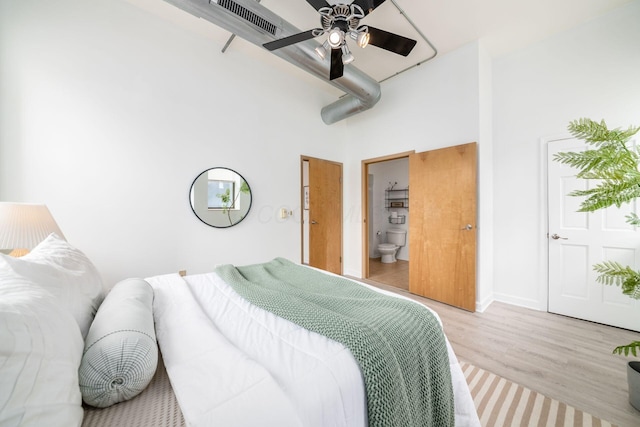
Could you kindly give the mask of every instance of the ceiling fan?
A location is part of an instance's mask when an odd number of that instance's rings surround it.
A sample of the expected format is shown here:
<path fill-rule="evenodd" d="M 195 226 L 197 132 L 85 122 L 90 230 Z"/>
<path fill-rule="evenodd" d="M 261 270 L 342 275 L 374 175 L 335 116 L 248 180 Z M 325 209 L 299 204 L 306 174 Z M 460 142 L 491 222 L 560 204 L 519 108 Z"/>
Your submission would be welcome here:
<path fill-rule="evenodd" d="M 359 46 L 363 48 L 370 44 L 400 55 L 407 56 L 411 51 L 417 42 L 411 39 L 366 25 L 360 25 L 360 20 L 382 4 L 386 0 L 355 0 L 349 4 L 339 3 L 331 6 L 326 0 L 305 0 L 318 11 L 321 16 L 321 23 L 322 27 L 306 31 L 263 44 L 265 48 L 271 51 L 323 35 L 328 34 L 327 40 L 315 50 L 322 60 L 330 47 L 331 53 L 330 80 L 341 77 L 343 74 L 344 64 L 350 64 L 354 59 L 346 43 L 347 38 L 352 38 Z"/>

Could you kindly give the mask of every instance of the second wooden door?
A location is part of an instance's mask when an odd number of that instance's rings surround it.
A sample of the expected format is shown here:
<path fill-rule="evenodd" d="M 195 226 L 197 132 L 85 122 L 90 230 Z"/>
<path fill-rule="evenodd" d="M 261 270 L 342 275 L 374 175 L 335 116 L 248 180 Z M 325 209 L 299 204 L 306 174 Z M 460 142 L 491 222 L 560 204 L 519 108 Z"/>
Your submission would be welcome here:
<path fill-rule="evenodd" d="M 337 274 L 342 274 L 342 164 L 321 159 L 307 158 L 309 165 L 309 265 Z"/>
<path fill-rule="evenodd" d="M 477 153 L 476 142 L 427 152 L 411 154 L 409 164 L 410 186 L 409 200 L 410 214 L 409 241 L 410 249 L 410 292 L 471 311 L 475 311 L 476 287 L 476 190 Z"/>

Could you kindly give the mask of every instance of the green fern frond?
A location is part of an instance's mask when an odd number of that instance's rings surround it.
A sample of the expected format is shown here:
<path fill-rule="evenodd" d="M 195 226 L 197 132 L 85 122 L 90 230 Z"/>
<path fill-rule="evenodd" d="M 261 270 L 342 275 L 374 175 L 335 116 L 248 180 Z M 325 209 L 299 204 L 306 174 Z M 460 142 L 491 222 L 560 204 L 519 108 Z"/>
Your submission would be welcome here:
<path fill-rule="evenodd" d="M 603 119 L 600 123 L 584 118 L 583 118 L 570 122 L 568 128 L 571 134 L 576 138 L 584 140 L 589 143 L 596 145 L 604 141 L 609 141 L 608 132 L 605 121 Z"/>
<path fill-rule="evenodd" d="M 615 129 L 609 130 L 604 120 L 599 123 L 586 118 L 583 118 L 570 122 L 568 129 L 573 136 L 597 147 L 619 143 L 626 144 L 627 141 L 640 130 L 640 127 L 630 127 L 626 130 Z"/>
<path fill-rule="evenodd" d="M 609 180 L 601 182 L 597 187 L 585 190 L 576 190 L 568 194 L 571 196 L 586 197 L 586 199 L 582 202 L 578 211 L 583 212 L 591 212 L 612 206 L 620 207 L 622 205 L 640 197 L 640 179 L 631 181 L 611 181 Z"/>
<path fill-rule="evenodd" d="M 596 279 L 597 282 L 607 285 L 616 285 L 621 287 L 623 294 L 627 295 L 635 299 L 640 299 L 640 272 L 634 270 L 627 266 L 623 266 L 619 263 L 614 261 L 605 261 L 601 264 L 597 264 L 593 266 L 593 269 L 600 274 Z"/>
<path fill-rule="evenodd" d="M 640 217 L 634 212 L 632 212 L 626 216 L 626 222 L 631 225 L 634 226 L 640 226 Z"/>
<path fill-rule="evenodd" d="M 592 170 L 600 174 L 600 178 L 622 179 L 625 176 L 629 176 L 640 175 L 640 173 L 637 168 L 639 157 L 635 151 L 628 151 L 618 146 L 601 150 L 589 150 L 589 155 L 593 158 L 592 163 L 593 165 Z"/>
<path fill-rule="evenodd" d="M 613 354 L 618 354 L 626 356 L 629 356 L 630 352 L 633 356 L 637 357 L 638 355 L 638 350 L 640 350 L 640 341 L 634 341 L 629 344 L 624 346 L 620 346 L 616 347 L 613 351 Z"/>
<path fill-rule="evenodd" d="M 577 169 L 593 169 L 594 165 L 593 164 L 594 160 L 592 155 L 590 154 L 595 152 L 595 150 L 591 150 L 583 152 L 563 152 L 557 153 L 553 156 L 553 160 L 573 167 Z M 600 159 L 595 159 L 596 162 Z"/>
<path fill-rule="evenodd" d="M 631 126 L 625 131 L 619 131 L 619 136 L 620 140 L 624 140 L 625 142 L 631 139 L 634 135 L 640 131 L 640 126 L 636 127 Z"/>
<path fill-rule="evenodd" d="M 632 177 L 626 177 L 621 180 L 610 180 L 612 179 L 598 180 L 598 185 L 597 185 L 585 190 L 575 190 L 569 195 L 582 196 L 589 196 L 599 194 L 603 196 L 609 196 L 614 197 L 621 194 L 624 199 L 629 195 L 640 195 L 640 175 Z"/>
<path fill-rule="evenodd" d="M 615 148 L 597 150 L 589 150 L 581 152 L 573 152 L 557 153 L 552 160 L 566 164 L 579 170 L 577 177 L 591 179 L 621 179 L 628 174 L 640 174 L 636 168 L 639 158 L 638 153 L 631 151 L 625 151 Z"/>
<path fill-rule="evenodd" d="M 576 174 L 577 178 L 592 180 L 605 180 L 625 182 L 630 181 L 640 182 L 640 173 L 627 167 L 624 169 L 620 167 L 612 167 L 606 164 L 599 165 L 600 169 L 590 170 L 583 170 Z M 623 164 L 624 160 L 620 159 L 620 163 L 617 165 Z M 611 161 L 615 161 L 612 157 Z"/>
<path fill-rule="evenodd" d="M 587 150 L 580 152 L 559 153 L 554 156 L 554 160 L 578 169 L 577 177 L 585 179 L 597 179 L 627 182 L 640 183 L 640 172 L 638 168 L 640 156 L 637 148 L 631 149 L 627 147 L 628 140 L 640 129 L 631 127 L 625 131 L 607 129 L 604 121 L 598 123 L 585 118 L 570 123 L 569 129 L 575 136 L 597 146 L 597 150 Z"/>
<path fill-rule="evenodd" d="M 600 264 L 594 264 L 593 269 L 601 275 L 596 280 L 600 283 L 608 285 L 617 284 L 622 281 L 626 277 L 637 273 L 628 266 L 623 266 L 619 263 L 615 261 L 605 261 Z"/>
<path fill-rule="evenodd" d="M 613 206 L 620 207 L 624 203 L 628 203 L 630 200 L 617 197 L 614 200 L 606 196 L 594 195 L 583 202 L 580 208 L 576 211 L 581 212 L 593 212 L 598 210 L 607 208 Z"/>

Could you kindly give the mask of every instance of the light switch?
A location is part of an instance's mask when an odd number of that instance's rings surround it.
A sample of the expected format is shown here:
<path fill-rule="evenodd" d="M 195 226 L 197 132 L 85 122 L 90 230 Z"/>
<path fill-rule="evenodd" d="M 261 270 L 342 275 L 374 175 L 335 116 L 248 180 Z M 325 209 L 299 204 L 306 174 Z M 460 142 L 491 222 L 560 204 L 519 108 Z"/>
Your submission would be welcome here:
<path fill-rule="evenodd" d="M 292 216 L 293 212 L 285 208 L 281 208 L 280 211 L 280 218 L 285 219 L 289 216 Z"/>

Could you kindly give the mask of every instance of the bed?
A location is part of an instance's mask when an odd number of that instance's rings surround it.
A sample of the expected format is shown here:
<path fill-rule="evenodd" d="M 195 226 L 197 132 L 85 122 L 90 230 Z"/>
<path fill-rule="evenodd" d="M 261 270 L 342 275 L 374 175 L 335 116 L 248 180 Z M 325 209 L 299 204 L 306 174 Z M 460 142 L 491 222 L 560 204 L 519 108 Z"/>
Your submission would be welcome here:
<path fill-rule="evenodd" d="M 314 331 L 317 325 L 301 326 L 283 312 L 279 317 L 244 292 L 253 292 L 254 283 L 234 283 L 233 275 L 245 276 L 248 269 L 281 263 L 296 273 L 285 272 L 285 278 L 299 273 L 324 278 L 341 287 L 345 278 L 279 259 L 251 267 L 222 266 L 209 273 L 183 277 L 175 273 L 119 282 L 107 296 L 96 294 L 93 281 L 90 292 L 68 289 L 65 293 L 47 292 L 47 287 L 59 288 L 64 275 L 72 270 L 68 265 L 52 267 L 57 282 L 44 279 L 45 270 L 33 275 L 29 263 L 56 265 L 62 262 L 58 252 L 61 247 L 75 258 L 71 276 L 79 283 L 96 276 L 95 268 L 73 247 L 54 238 L 28 258 L 19 262 L 0 256 L 0 321 L 7 325 L 24 324 L 22 332 L 13 327 L 0 340 L 0 425 L 99 426 L 115 425 L 196 426 L 363 426 L 410 425 L 393 413 L 395 405 L 385 401 L 388 390 L 376 390 L 374 385 L 397 379 L 378 365 L 368 365 L 361 352 L 367 353 L 368 343 L 358 348 L 348 340 L 342 343 Z M 430 413 L 453 411 L 449 423 L 412 421 L 414 425 L 480 426 L 462 371 L 434 312 L 411 300 L 349 279 L 355 293 L 388 298 L 394 306 L 400 302 L 436 321 L 430 332 L 441 348 L 431 357 L 447 371 L 444 381 L 441 374 L 423 374 L 448 385 L 450 399 L 435 397 L 440 386 L 430 388 L 422 398 Z M 74 309 L 85 307 L 78 317 L 60 307 L 59 300 L 79 291 L 85 292 L 83 301 L 74 298 Z M 33 323 L 43 330 L 31 349 L 19 340 L 7 341 L 7 336 L 33 332 Z M 323 329 L 327 322 L 319 309 L 297 311 L 314 313 Z M 43 369 L 27 376 L 23 367 L 38 362 Z M 82 407 L 82 398 L 106 409 Z M 95 319 L 87 325 L 87 304 L 92 308 Z M 362 333 L 358 332 L 352 341 L 361 341 Z M 26 308 L 15 310 L 16 301 Z M 33 362 L 35 351 L 42 359 Z M 35 304 L 24 302 L 33 296 Z"/>

